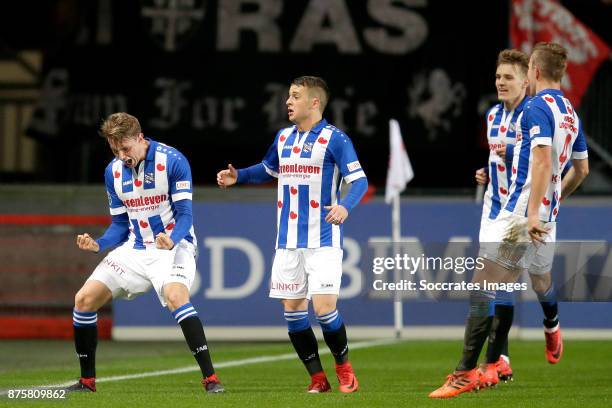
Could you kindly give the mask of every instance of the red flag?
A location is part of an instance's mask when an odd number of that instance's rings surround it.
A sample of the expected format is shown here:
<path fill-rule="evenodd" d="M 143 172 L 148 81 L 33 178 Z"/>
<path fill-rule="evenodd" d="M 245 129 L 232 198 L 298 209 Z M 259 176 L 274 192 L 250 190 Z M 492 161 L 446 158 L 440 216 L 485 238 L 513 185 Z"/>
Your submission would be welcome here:
<path fill-rule="evenodd" d="M 556 0 L 512 0 L 512 5 L 510 27 L 510 35 L 513 46 L 529 54 L 534 44 L 538 42 L 555 42 L 565 47 L 568 51 L 568 61 L 567 72 L 562 82 L 562 88 L 565 94 L 575 106 L 578 106 L 593 76 L 602 62 L 610 57 L 610 48 L 594 33 L 577 19 Z"/>

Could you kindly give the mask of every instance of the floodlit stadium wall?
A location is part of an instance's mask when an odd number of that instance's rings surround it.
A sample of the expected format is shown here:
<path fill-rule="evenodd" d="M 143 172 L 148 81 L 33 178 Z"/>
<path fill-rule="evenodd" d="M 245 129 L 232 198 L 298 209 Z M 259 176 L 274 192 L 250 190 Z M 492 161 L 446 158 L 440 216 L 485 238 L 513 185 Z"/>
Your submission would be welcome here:
<path fill-rule="evenodd" d="M 286 327 L 279 301 L 268 298 L 269 276 L 274 254 L 276 219 L 275 193 L 270 192 L 270 202 L 200 202 L 195 204 L 194 215 L 199 242 L 198 279 L 192 292 L 192 302 L 202 317 L 209 337 L 228 339 L 286 339 Z M 339 308 L 353 338 L 390 337 L 394 335 L 393 301 L 372 290 L 372 265 L 367 253 L 376 242 L 388 242 L 391 234 L 390 207 L 379 201 L 356 207 L 345 226 L 344 247 L 345 251 L 343 284 Z M 481 207 L 468 199 L 407 199 L 402 202 L 402 237 L 421 242 L 477 241 Z M 431 301 L 425 291 L 403 301 L 404 328 L 401 335 L 416 338 L 462 338 L 467 301 Z M 169 313 L 161 308 L 155 295 L 150 294 L 130 302 L 116 301 L 113 306 L 114 318 L 113 336 L 117 339 L 180 338 L 181 334 Z M 574 241 L 597 240 L 612 241 L 612 205 L 597 202 L 568 203 L 562 208 L 557 239 Z M 561 321 L 568 338 L 612 338 L 611 302 L 567 302 L 560 305 Z M 524 338 L 542 338 L 542 315 L 535 293 L 530 289 L 519 295 L 512 336 Z M 612 259 L 609 251 L 603 258 Z M 313 327 L 317 326 L 311 315 Z M 529 281 L 524 275 L 521 281 Z"/>

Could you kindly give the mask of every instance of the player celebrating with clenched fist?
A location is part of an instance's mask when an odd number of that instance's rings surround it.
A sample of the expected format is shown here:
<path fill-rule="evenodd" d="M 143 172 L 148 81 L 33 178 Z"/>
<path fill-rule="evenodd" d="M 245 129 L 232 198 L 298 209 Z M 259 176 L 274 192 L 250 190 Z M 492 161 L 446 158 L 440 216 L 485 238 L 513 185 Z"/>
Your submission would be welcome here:
<path fill-rule="evenodd" d="M 75 344 L 81 367 L 81 377 L 77 383 L 67 388 L 68 391 L 96 391 L 95 355 L 97 343 L 97 310 L 113 298 L 131 299 L 154 288 L 162 305 L 167 306 L 184 333 L 186 341 L 202 371 L 204 387 L 209 394 L 225 391 L 214 371 L 201 321 L 189 298 L 189 291 L 195 276 L 195 260 L 197 243 L 193 228 L 192 205 L 192 180 L 190 167 L 186 158 L 176 149 L 144 137 L 137 119 L 126 113 L 114 113 L 106 119 L 100 129 L 116 157 L 105 169 L 105 178 L 112 222 L 101 238 L 95 240 L 87 234 L 77 235 L 77 246 L 84 250 L 98 252 L 119 245 L 105 257 L 76 295 L 73 319 Z"/>

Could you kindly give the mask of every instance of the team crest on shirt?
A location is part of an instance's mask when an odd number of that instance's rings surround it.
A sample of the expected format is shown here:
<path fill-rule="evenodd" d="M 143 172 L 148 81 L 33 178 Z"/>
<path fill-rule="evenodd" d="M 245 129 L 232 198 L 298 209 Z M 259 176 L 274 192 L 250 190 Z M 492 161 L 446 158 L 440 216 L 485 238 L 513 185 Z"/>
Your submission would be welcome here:
<path fill-rule="evenodd" d="M 144 178 L 144 183 L 146 184 L 150 184 L 154 183 L 154 173 L 145 173 Z"/>
<path fill-rule="evenodd" d="M 303 146 L 303 151 L 307 153 L 312 151 L 313 145 L 315 143 L 311 142 L 305 142 Z"/>

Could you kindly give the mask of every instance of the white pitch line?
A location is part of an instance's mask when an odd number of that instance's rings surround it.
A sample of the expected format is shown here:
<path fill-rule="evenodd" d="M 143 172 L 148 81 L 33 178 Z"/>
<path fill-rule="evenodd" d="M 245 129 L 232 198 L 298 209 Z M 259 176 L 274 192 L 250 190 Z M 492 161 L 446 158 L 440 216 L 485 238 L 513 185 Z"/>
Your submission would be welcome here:
<path fill-rule="evenodd" d="M 126 380 L 178 374 L 200 370 L 198 365 L 194 365 L 173 369 L 163 370 L 140 373 L 97 378 L 95 383 L 122 381 Z M 214 365 L 216 369 L 226 368 L 264 363 L 283 360 L 288 360 L 296 358 L 296 353 L 287 353 L 278 355 L 269 355 L 238 360 L 221 362 Z M 382 340 L 367 341 L 354 343 L 350 345 L 350 350 L 367 348 L 396 343 L 399 340 L 391 339 L 380 339 Z M 60 388 L 67 387 L 75 383 L 74 379 L 73 381 L 63 383 L 29 387 L 30 389 L 43 388 Z M 319 352 L 320 355 L 331 354 L 327 348 Z M 7 395 L 9 390 L 0 391 L 0 396 Z M 22 389 L 27 387 L 14 387 Z"/>

